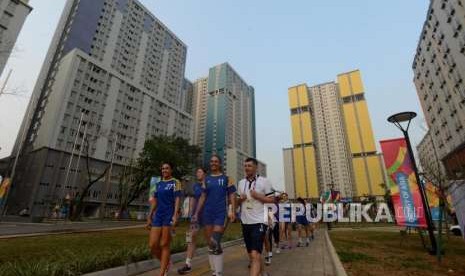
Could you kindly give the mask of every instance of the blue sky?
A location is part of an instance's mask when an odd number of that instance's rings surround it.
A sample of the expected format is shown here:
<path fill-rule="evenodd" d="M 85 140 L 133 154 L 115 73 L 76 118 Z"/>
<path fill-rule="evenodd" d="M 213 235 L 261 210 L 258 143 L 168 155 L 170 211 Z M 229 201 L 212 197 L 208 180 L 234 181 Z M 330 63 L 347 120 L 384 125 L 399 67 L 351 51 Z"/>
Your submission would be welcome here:
<path fill-rule="evenodd" d="M 418 111 L 419 115 L 412 129 L 414 143 L 418 142 L 424 133 L 424 121 L 413 82 L 413 74 L 411 66 L 419 36 L 426 14 L 429 1 L 409 0 L 374 1 L 370 0 L 293 0 L 289 1 L 267 0 L 141 0 L 149 9 L 188 45 L 186 76 L 192 80 L 206 75 L 209 67 L 226 61 L 230 63 L 249 84 L 254 86 L 256 91 L 257 143 L 258 157 L 268 164 L 268 175 L 277 187 L 283 187 L 282 148 L 292 145 L 287 95 L 287 87 L 301 83 L 315 84 L 335 80 L 338 73 L 355 69 L 361 70 L 374 129 L 377 140 L 399 136 L 399 131 L 385 120 L 392 113 L 408 110 Z M 14 69 L 9 88 L 20 88 L 25 94 L 21 97 L 3 96 L 0 100 L 0 157 L 8 156 L 18 131 L 20 122 L 64 4 L 65 0 L 31 0 L 34 10 L 27 20 L 16 46 L 17 50 L 7 66 Z M 6 70 L 1 79 L 2 84 L 6 74 Z"/>

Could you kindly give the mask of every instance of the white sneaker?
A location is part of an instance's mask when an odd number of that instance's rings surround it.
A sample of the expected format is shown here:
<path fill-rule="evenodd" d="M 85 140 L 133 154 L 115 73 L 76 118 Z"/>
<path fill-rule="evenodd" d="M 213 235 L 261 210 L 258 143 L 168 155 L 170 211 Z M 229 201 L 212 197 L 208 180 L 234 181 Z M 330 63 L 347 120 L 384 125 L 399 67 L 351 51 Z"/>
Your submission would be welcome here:
<path fill-rule="evenodd" d="M 275 254 L 280 254 L 281 252 L 279 247 L 277 247 L 275 252 L 277 253 Z"/>

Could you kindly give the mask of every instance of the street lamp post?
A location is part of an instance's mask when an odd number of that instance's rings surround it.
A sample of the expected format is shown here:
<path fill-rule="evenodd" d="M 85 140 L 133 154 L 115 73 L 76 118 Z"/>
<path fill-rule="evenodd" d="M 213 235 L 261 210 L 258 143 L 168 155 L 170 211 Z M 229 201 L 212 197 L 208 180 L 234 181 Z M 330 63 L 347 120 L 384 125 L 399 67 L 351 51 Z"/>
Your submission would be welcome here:
<path fill-rule="evenodd" d="M 392 115 L 388 118 L 388 122 L 392 123 L 401 130 L 405 138 L 408 152 L 415 175 L 417 183 L 419 187 L 421 197 L 427 224 L 428 231 L 431 244 L 432 248 L 431 253 L 436 253 L 437 249 L 437 245 L 433 227 L 431 214 L 425 191 L 423 186 L 420 180 L 419 174 L 410 140 L 408 131 L 412 120 L 418 115 L 414 112 L 403 112 Z M 405 123 L 403 122 L 407 122 L 406 126 L 404 126 L 400 123 Z"/>

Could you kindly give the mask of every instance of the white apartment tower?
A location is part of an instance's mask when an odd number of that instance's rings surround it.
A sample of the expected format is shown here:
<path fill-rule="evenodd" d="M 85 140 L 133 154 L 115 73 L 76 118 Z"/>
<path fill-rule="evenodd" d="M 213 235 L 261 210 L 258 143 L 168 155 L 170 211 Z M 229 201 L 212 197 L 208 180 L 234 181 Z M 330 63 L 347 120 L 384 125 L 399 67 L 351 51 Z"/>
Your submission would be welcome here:
<path fill-rule="evenodd" d="M 413 65 L 414 75 L 414 81 L 429 130 L 430 139 L 433 143 L 437 153 L 438 159 L 442 161 L 450 178 L 465 178 L 465 5 L 465 1 L 457 0 L 432 0 L 430 5 L 419 41 Z"/>
<path fill-rule="evenodd" d="M 194 121 L 194 135 L 193 144 L 203 147 L 205 140 L 206 121 L 207 113 L 207 106 L 208 88 L 207 90 L 208 82 L 208 78 L 204 77 L 196 80 L 193 84 L 193 99 L 192 114 Z"/>
<path fill-rule="evenodd" d="M 29 106 L 30 116 L 24 119 L 23 126 L 27 128 L 26 140 L 30 150 L 45 147 L 71 152 L 82 113 L 88 137 L 95 142 L 92 148 L 92 157 L 102 160 L 109 160 L 111 146 L 116 138 L 119 150 L 116 156 L 116 162 L 123 164 L 136 157 L 143 147 L 145 140 L 154 135 L 177 135 L 190 140 L 192 118 L 186 109 L 183 90 L 187 46 L 136 0 L 68 0 L 38 80 Z"/>
<path fill-rule="evenodd" d="M 340 106 L 342 105 L 338 90 L 338 85 L 334 82 L 330 82 L 310 87 L 309 89 L 312 101 L 312 105 L 314 117 L 314 127 L 317 141 L 316 154 L 319 164 L 318 170 L 319 178 L 320 190 L 331 188 L 341 191 L 346 195 L 350 195 L 354 194 L 352 177 L 351 172 L 349 150 L 346 141 L 344 119 Z"/>
<path fill-rule="evenodd" d="M 73 161 L 73 156 L 82 156 L 84 136 L 89 143 L 89 156 L 92 162 L 92 173 L 97 174 L 104 170 L 110 160 L 114 160 L 114 176 L 111 183 L 118 183 L 117 171 L 137 157 L 147 139 L 153 136 L 172 135 L 192 140 L 193 132 L 190 110 L 192 91 L 190 82 L 184 79 L 187 46 L 145 7 L 138 0 L 68 0 L 66 4 L 36 84 L 14 148 L 13 155 L 23 146 L 15 187 L 12 190 L 12 204 L 19 208 L 29 207 L 34 216 L 45 216 L 48 205 L 61 200 L 67 195 L 74 197 L 83 181 L 80 176 L 85 169 L 82 158 L 74 158 L 82 162 Z M 109 203 L 117 203 L 118 188 L 114 184 L 105 196 L 102 180 L 89 191 L 89 201 L 95 205 L 107 196 Z M 147 204 L 141 197 L 140 204 Z M 73 174 L 68 179 L 67 174 Z"/>
<path fill-rule="evenodd" d="M 32 10 L 32 7 L 28 5 L 29 0 L 0 0 L 0 75 L 1 75 L 7 62 L 10 55 L 13 51 L 15 43 L 20 32 L 27 17 Z"/>

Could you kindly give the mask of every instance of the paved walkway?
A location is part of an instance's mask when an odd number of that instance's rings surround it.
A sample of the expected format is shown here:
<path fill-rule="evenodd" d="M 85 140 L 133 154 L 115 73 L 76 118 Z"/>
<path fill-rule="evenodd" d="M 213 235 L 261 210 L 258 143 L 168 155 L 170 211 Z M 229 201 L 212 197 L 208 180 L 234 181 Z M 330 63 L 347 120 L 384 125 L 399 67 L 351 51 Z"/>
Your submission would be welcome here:
<path fill-rule="evenodd" d="M 314 242 L 313 240 L 309 247 L 297 248 L 289 250 L 282 250 L 280 254 L 274 253 L 272 264 L 266 267 L 266 271 L 273 276 L 290 276 L 313 275 L 311 276 L 335 275 L 335 273 L 325 237 L 325 229 L 319 229 L 316 234 Z M 248 258 L 244 246 L 240 245 L 225 249 L 225 276 L 248 276 Z M 203 276 L 211 276 L 210 271 L 207 254 L 194 258 L 193 263 L 193 272 L 188 275 Z M 170 273 L 170 276 L 178 275 L 176 271 L 184 263 L 177 263 Z M 158 270 L 139 275 L 142 276 L 158 276 Z"/>

